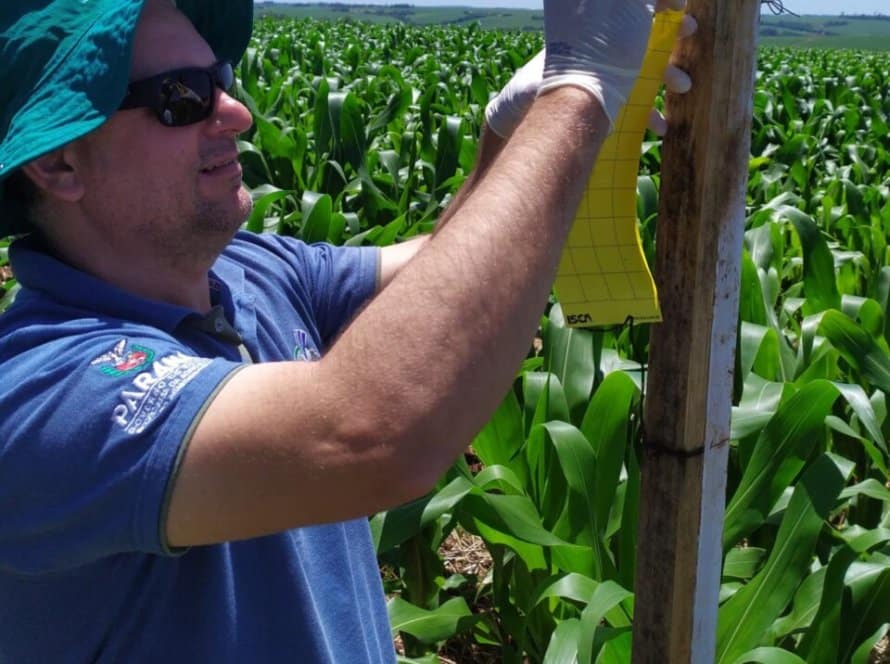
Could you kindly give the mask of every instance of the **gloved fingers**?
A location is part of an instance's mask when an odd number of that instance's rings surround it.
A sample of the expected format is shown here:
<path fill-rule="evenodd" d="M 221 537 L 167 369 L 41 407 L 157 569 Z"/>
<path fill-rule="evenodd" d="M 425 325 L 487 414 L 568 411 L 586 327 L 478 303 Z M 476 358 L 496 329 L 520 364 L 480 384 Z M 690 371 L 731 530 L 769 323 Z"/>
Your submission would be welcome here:
<path fill-rule="evenodd" d="M 692 88 L 692 81 L 687 72 L 679 68 L 672 64 L 669 64 L 664 73 L 664 81 L 667 88 L 670 92 L 682 94 L 686 93 Z M 697 21 L 692 17 L 687 15 L 683 17 L 677 38 L 686 38 L 694 34 L 697 30 L 698 26 Z"/>
<path fill-rule="evenodd" d="M 678 35 L 678 38 L 687 38 L 696 32 L 698 25 L 696 19 L 689 15 L 684 15 L 681 24 Z"/>
<path fill-rule="evenodd" d="M 542 48 L 528 61 L 522 66 L 522 69 L 529 68 L 533 69 L 537 71 L 543 71 L 543 69 L 546 52 L 544 48 Z"/>
<path fill-rule="evenodd" d="M 508 137 L 519 123 L 538 93 L 543 73 L 545 54 L 542 50 L 515 72 L 503 89 L 493 98 L 489 102 L 485 110 L 486 122 L 495 133 L 504 138 Z"/>
<path fill-rule="evenodd" d="M 541 49 L 536 55 L 518 70 L 513 77 L 522 89 L 536 94 L 543 76 L 543 72 L 545 60 L 545 49 Z"/>
<path fill-rule="evenodd" d="M 687 72 L 671 64 L 666 67 L 663 78 L 664 82 L 668 90 L 673 93 L 684 94 L 688 92 L 692 86 L 692 81 Z"/>
<path fill-rule="evenodd" d="M 648 119 L 647 125 L 650 130 L 659 137 L 663 137 L 666 133 L 668 128 L 668 124 L 665 118 L 658 110 L 653 108 L 650 112 Z"/>

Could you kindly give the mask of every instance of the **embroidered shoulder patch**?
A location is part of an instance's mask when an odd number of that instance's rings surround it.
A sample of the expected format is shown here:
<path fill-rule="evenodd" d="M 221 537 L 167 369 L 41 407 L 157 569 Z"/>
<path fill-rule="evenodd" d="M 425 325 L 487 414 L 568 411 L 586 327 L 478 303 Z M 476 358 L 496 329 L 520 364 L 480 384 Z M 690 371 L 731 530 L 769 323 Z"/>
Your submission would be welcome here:
<path fill-rule="evenodd" d="M 143 432 L 157 420 L 174 402 L 181 391 L 205 368 L 211 364 L 212 360 L 187 355 L 181 352 L 176 352 L 158 358 L 127 382 L 119 394 L 119 399 L 113 410 L 111 419 L 128 434 L 137 435 Z"/>
<path fill-rule="evenodd" d="M 148 348 L 136 344 L 128 345 L 127 340 L 122 339 L 108 352 L 93 360 L 90 366 L 98 366 L 101 372 L 107 376 L 116 377 L 124 376 L 140 372 L 152 363 L 156 353 Z"/>

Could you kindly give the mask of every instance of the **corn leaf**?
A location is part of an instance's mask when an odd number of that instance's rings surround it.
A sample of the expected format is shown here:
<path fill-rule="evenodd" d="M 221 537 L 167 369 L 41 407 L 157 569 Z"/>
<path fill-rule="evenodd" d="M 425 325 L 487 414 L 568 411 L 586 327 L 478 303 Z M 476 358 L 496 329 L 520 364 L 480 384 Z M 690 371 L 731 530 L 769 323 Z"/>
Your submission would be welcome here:
<path fill-rule="evenodd" d="M 752 650 L 736 659 L 733 664 L 747 664 L 751 663 L 766 664 L 806 664 L 805 661 L 796 655 L 780 648 L 770 647 L 760 647 Z"/>
<path fill-rule="evenodd" d="M 886 393 L 890 392 L 890 357 L 864 329 L 846 316 L 838 312 L 828 310 L 820 321 L 819 330 L 842 355 L 849 364 L 861 373 L 868 382 Z"/>
<path fill-rule="evenodd" d="M 635 383 L 624 372 L 615 372 L 608 375 L 599 386 L 584 415 L 581 430 L 596 454 L 595 478 L 593 486 L 595 521 L 604 529 L 612 511 L 630 436 L 630 417 L 639 392 Z M 601 530 L 601 535 L 605 540 L 605 532 Z"/>
<path fill-rule="evenodd" d="M 843 486 L 843 478 L 833 461 L 823 455 L 810 465 L 795 488 L 776 537 L 776 543 L 764 567 L 753 580 L 734 595 L 720 608 L 718 616 L 718 644 L 717 661 L 721 664 L 735 662 L 740 655 L 758 646 L 769 627 L 790 602 L 796 589 L 807 575 L 811 556 L 823 524 Z"/>
<path fill-rule="evenodd" d="M 550 640 L 542 664 L 576 664 L 578 655 L 578 641 L 582 628 L 579 619 L 569 619 L 559 623 Z"/>
<path fill-rule="evenodd" d="M 782 404 L 759 437 L 739 485 L 726 510 L 723 542 L 725 551 L 762 524 L 770 510 L 804 465 L 807 458 L 821 438 L 825 420 L 838 396 L 837 388 L 826 381 L 817 381 L 807 385 Z"/>
<path fill-rule="evenodd" d="M 543 327 L 543 338 L 545 353 L 544 370 L 553 373 L 559 380 L 564 389 L 571 419 L 576 425 L 580 424 L 592 392 L 596 375 L 593 352 L 593 333 L 589 330 L 569 328 L 565 326 L 561 310 L 557 305 L 551 311 L 551 315 Z"/>
<path fill-rule="evenodd" d="M 399 598 L 393 598 L 387 603 L 387 607 L 393 636 L 401 632 L 408 634 L 425 643 L 434 643 L 442 641 L 471 626 L 473 618 L 464 598 L 455 598 L 432 610 L 426 610 L 409 603 Z"/>

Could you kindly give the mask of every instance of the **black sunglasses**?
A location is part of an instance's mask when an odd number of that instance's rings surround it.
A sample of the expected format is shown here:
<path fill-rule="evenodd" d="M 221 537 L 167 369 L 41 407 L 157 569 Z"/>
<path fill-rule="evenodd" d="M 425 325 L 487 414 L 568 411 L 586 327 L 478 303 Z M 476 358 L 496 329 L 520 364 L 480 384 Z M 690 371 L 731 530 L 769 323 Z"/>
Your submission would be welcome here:
<path fill-rule="evenodd" d="M 162 124 L 169 127 L 179 127 L 203 121 L 211 115 L 214 109 L 215 89 L 217 87 L 224 91 L 230 90 L 234 82 L 234 73 L 231 63 L 223 61 L 206 68 L 192 67 L 169 71 L 144 79 L 130 83 L 119 110 L 147 107 L 153 110 Z"/>

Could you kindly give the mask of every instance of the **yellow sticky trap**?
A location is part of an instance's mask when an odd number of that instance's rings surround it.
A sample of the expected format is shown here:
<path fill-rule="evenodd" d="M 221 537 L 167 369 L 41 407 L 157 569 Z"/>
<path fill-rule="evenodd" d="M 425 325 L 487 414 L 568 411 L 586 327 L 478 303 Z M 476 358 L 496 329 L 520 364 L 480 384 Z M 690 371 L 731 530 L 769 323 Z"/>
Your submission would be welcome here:
<path fill-rule="evenodd" d="M 636 322 L 659 322 L 661 318 L 656 287 L 642 249 L 636 218 L 636 190 L 641 144 L 644 137 L 650 111 L 658 91 L 684 15 L 681 11 L 666 11 L 657 13 L 639 77 L 626 104 L 618 114 L 612 132 L 604 143 L 589 180 L 559 266 L 554 287 L 569 327 L 582 327 L 622 324 L 631 316 Z"/>

